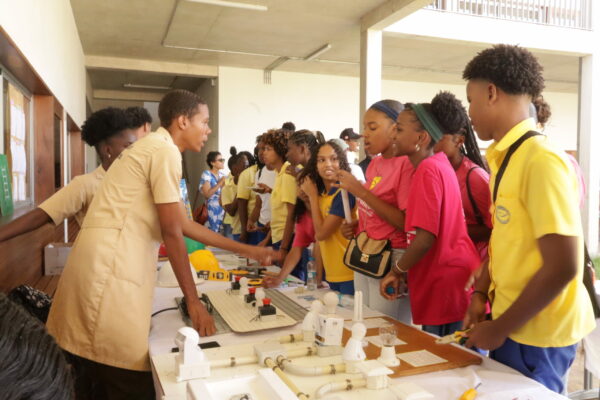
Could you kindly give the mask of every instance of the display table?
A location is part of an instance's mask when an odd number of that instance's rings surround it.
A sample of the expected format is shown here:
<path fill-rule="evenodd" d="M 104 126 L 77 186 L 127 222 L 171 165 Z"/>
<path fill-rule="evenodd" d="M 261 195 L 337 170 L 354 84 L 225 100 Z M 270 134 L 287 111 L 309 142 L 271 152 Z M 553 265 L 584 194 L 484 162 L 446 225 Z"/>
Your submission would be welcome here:
<path fill-rule="evenodd" d="M 540 384 L 497 362 L 484 357 L 483 363 L 480 365 L 393 379 L 393 382 L 412 382 L 421 386 L 434 395 L 436 399 L 458 399 L 460 395 L 480 381 L 481 385 L 478 389 L 477 400 L 538 399 L 550 400 L 567 398 L 550 391 Z M 152 324 L 149 337 L 150 355 L 154 356 L 169 353 L 174 346 L 174 340 L 177 330 L 185 325 L 178 310 L 164 311 L 152 318 Z M 269 338 L 298 332 L 301 328 L 297 325 L 289 328 L 243 334 L 230 333 L 202 338 L 201 343 L 215 341 L 224 346 L 263 342 Z M 176 306 L 173 298 L 183 296 L 179 288 L 157 288 L 155 292 L 153 312 Z M 200 292 L 227 288 L 229 283 L 209 281 L 197 286 Z M 153 363 L 153 371 L 158 399 L 185 399 L 184 392 L 177 395 L 166 397 L 156 376 L 156 371 Z M 338 307 L 338 314 L 348 320 L 352 319 L 352 306 L 348 303 L 343 307 Z M 291 288 L 281 290 L 302 305 L 308 307 L 310 302 L 297 296 Z M 325 398 L 342 399 L 359 398 L 361 391 L 357 391 L 349 397 L 343 392 Z M 365 307 L 364 319 L 382 315 Z M 363 398 L 368 389 L 364 389 L 362 394 Z M 302 296 L 312 293 L 306 292 Z"/>

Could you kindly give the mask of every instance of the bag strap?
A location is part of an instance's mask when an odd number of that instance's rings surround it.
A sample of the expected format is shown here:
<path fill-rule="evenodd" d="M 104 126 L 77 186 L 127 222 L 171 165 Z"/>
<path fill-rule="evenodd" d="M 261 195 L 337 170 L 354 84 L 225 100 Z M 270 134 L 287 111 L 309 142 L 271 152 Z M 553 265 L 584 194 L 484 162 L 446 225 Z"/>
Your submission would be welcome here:
<path fill-rule="evenodd" d="M 484 224 L 483 217 L 479 209 L 478 208 L 474 198 L 472 194 L 470 185 L 469 180 L 470 175 L 473 170 L 477 168 L 481 168 L 478 166 L 476 166 L 471 168 L 468 172 L 466 176 L 466 183 L 467 193 L 474 212 L 476 220 L 479 226 Z"/>
<path fill-rule="evenodd" d="M 513 154 L 519 147 L 524 141 L 534 136 L 541 135 L 541 134 L 535 131 L 529 131 L 523 135 L 509 147 L 509 149 L 500 167 L 496 176 L 495 181 L 493 195 L 493 201 L 495 205 L 498 190 L 500 182 L 507 167 L 510 159 Z"/>

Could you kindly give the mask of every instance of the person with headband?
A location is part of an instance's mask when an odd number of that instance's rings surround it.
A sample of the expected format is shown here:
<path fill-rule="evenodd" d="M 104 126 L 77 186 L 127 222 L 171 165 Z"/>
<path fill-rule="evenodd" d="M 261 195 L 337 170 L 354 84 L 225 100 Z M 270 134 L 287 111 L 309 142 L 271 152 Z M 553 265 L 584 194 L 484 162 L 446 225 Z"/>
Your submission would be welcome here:
<path fill-rule="evenodd" d="M 137 125 L 132 125 L 132 121 L 124 110 L 110 107 L 93 112 L 84 123 L 82 127 L 82 139 L 90 146 L 94 147 L 102 164 L 90 173 L 74 177 L 68 184 L 42 203 L 38 207 L 8 224 L 0 227 L 0 241 L 8 240 L 19 235 L 36 229 L 49 222 L 59 225 L 67 218 L 74 217 L 77 224 L 81 226 L 89 206 L 108 169 L 125 148 L 137 140 L 135 132 Z"/>
<path fill-rule="evenodd" d="M 380 282 L 380 294 L 391 300 L 396 299 L 408 276 L 408 285 L 412 315 L 414 324 L 422 325 L 424 331 L 441 336 L 447 335 L 461 329 L 463 317 L 469 304 L 469 294 L 463 289 L 472 273 L 480 265 L 480 258 L 468 234 L 462 207 L 460 188 L 453 167 L 444 153 L 433 154 L 434 145 L 443 138 L 443 133 L 451 130 L 437 122 L 447 120 L 447 115 L 453 115 L 458 111 L 453 104 L 442 105 L 440 97 L 435 97 L 431 104 L 406 104 L 404 110 L 398 115 L 397 132 L 394 141 L 398 155 L 405 155 L 416 170 L 412 180 L 407 201 L 404 228 L 408 234 L 408 246 L 401 258 L 394 263 L 390 272 Z"/>
<path fill-rule="evenodd" d="M 406 233 L 404 229 L 404 211 L 414 168 L 406 156 L 397 157 L 394 139 L 396 135 L 396 123 L 399 113 L 404 109 L 403 104 L 395 100 L 383 100 L 373 104 L 366 112 L 363 119 L 363 134 L 365 151 L 375 155 L 367 169 L 365 185 L 361 184 L 349 173 L 340 170 L 338 177 L 341 187 L 346 189 L 358 199 L 358 220 L 350 224 L 343 222 L 342 229 L 344 235 L 349 239 L 359 232 L 366 232 L 369 238 L 380 240 L 390 239 L 392 249 L 392 263 L 396 262 L 402 255 L 408 245 Z M 412 323 L 409 299 L 402 290 L 403 296 L 388 302 L 379 292 L 380 280 L 355 272 L 354 276 L 355 288 L 363 292 L 365 305 L 382 313 L 408 324 Z"/>

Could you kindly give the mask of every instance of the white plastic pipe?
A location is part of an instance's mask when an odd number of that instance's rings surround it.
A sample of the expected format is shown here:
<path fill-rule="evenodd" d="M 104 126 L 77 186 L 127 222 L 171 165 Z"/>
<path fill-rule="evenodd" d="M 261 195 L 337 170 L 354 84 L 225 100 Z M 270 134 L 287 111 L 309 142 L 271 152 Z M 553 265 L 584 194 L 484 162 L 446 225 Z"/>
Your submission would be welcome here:
<path fill-rule="evenodd" d="M 346 391 L 350 391 L 354 389 L 366 387 L 367 383 L 366 379 L 361 378 L 357 379 L 346 379 L 345 381 L 333 382 L 324 385 L 319 388 L 316 393 L 316 398 L 318 399 L 322 398 L 328 394 L 332 392 L 340 391 L 344 390 Z"/>
<path fill-rule="evenodd" d="M 211 360 L 210 363 L 211 368 L 232 367 L 240 365 L 254 364 L 259 362 L 257 356 L 246 356 L 244 357 L 232 357 L 228 359 Z"/>
<path fill-rule="evenodd" d="M 285 358 L 294 358 L 314 355 L 317 354 L 317 350 L 316 346 L 312 345 L 313 346 L 301 347 L 302 348 L 291 349 L 286 351 L 286 356 L 288 357 L 282 357 Z"/>
<path fill-rule="evenodd" d="M 286 358 L 280 356 L 277 360 L 278 364 L 284 370 L 289 372 L 294 375 L 303 376 L 318 376 L 327 375 L 345 372 L 347 366 L 343 363 L 337 364 L 332 364 L 320 366 L 300 366 L 295 364 L 290 360 Z"/>

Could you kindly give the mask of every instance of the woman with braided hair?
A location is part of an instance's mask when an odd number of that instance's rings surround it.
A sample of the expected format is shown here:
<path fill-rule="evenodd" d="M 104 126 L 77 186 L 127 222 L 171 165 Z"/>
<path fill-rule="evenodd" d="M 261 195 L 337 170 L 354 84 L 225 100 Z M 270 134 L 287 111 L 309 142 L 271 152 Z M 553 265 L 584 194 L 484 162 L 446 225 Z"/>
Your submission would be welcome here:
<path fill-rule="evenodd" d="M 434 153 L 444 152 L 448 158 L 457 175 L 461 194 L 462 204 L 465 216 L 469 236 L 474 243 L 482 259 L 486 259 L 488 246 L 492 225 L 490 210 L 491 202 L 491 196 L 489 188 L 489 172 L 480 152 L 470 120 L 465 109 L 459 100 L 451 92 L 439 92 L 432 102 L 432 109 L 438 116 L 440 124 L 446 128 L 441 140 L 434 147 Z M 456 112 L 442 112 L 449 109 Z"/>

